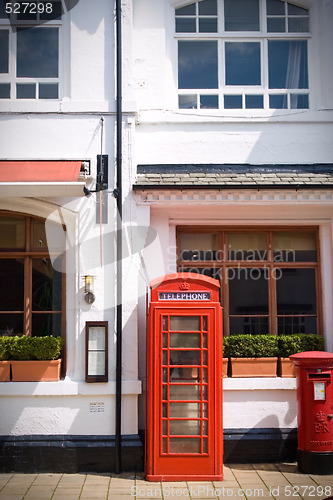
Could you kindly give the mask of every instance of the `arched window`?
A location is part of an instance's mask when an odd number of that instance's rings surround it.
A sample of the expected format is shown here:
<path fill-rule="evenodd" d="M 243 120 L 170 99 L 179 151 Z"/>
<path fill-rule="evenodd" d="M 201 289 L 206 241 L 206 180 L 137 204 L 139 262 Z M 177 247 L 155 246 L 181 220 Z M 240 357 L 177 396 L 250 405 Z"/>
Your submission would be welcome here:
<path fill-rule="evenodd" d="M 64 229 L 61 225 L 52 223 L 51 230 L 56 232 L 57 237 L 51 239 L 57 242 L 57 248 L 48 248 L 46 235 L 45 220 L 9 212 L 0 214 L 0 335 L 57 336 L 63 336 L 65 328 L 65 272 L 59 272 L 61 264 L 57 261 L 57 271 L 53 268 L 51 259 L 53 252 L 58 255 L 64 250 L 65 241 L 64 234 Z"/>
<path fill-rule="evenodd" d="M 178 105 L 182 109 L 309 109 L 308 42 L 310 35 L 309 10 L 283 0 L 203 0 L 175 9 L 175 35 L 178 45 Z"/>

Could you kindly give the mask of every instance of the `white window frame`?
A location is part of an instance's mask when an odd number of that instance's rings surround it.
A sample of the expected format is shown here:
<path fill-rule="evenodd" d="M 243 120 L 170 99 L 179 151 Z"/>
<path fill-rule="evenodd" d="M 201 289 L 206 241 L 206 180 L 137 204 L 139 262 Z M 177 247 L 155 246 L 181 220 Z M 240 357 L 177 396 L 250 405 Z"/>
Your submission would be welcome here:
<path fill-rule="evenodd" d="M 10 97 L 6 98 L 0 99 L 0 103 L 9 101 L 40 102 L 46 102 L 54 101 L 58 102 L 62 98 L 63 64 L 63 37 L 64 13 L 60 19 L 42 22 L 38 21 L 16 20 L 12 23 L 7 19 L 0 19 L 0 30 L 9 30 L 9 50 L 8 73 L 0 73 L 0 84 L 6 83 L 10 84 Z M 22 27 L 39 27 L 43 28 L 53 27 L 58 28 L 58 77 L 47 78 L 41 77 L 16 77 L 16 70 L 17 46 L 17 29 Z M 39 83 L 45 84 L 49 83 L 58 85 L 58 97 L 51 99 L 39 98 Z M 36 89 L 35 98 L 17 98 L 17 84 L 36 84 Z M 60 0 L 62 4 L 63 6 L 63 0 Z"/>
<path fill-rule="evenodd" d="M 270 112 L 295 112 L 307 111 L 313 107 L 312 99 L 313 93 L 311 82 L 310 54 L 311 50 L 310 46 L 312 25 L 311 12 L 312 0 L 281 0 L 309 10 L 309 32 L 303 33 L 271 33 L 267 31 L 266 0 L 260 0 L 259 11 L 260 31 L 228 32 L 224 31 L 224 11 L 223 13 L 224 0 L 217 0 L 218 33 L 176 33 L 175 28 L 175 10 L 202 0 L 170 0 L 170 5 L 173 9 L 173 31 L 176 66 L 175 71 L 175 81 L 177 92 L 175 106 L 182 112 L 216 112 L 220 111 L 236 113 L 253 112 L 265 113 Z M 268 40 L 307 40 L 308 70 L 308 89 L 268 89 L 268 44 Z M 216 40 L 218 45 L 218 89 L 178 89 L 178 41 L 188 41 L 193 40 L 197 41 Z M 260 57 L 261 71 L 261 85 L 256 86 L 252 85 L 246 86 L 225 85 L 225 51 L 224 46 L 227 41 L 240 42 L 254 41 L 260 43 L 261 49 Z M 309 95 L 309 108 L 290 108 L 290 98 L 292 94 Z M 197 108 L 180 108 L 178 104 L 178 95 L 193 95 L 197 95 Z M 219 100 L 219 108 L 200 108 L 200 95 L 217 95 Z M 288 108 L 269 108 L 269 95 L 287 95 Z M 242 108 L 224 108 L 224 95 L 242 95 Z M 245 95 L 263 95 L 263 108 L 245 108 Z"/>

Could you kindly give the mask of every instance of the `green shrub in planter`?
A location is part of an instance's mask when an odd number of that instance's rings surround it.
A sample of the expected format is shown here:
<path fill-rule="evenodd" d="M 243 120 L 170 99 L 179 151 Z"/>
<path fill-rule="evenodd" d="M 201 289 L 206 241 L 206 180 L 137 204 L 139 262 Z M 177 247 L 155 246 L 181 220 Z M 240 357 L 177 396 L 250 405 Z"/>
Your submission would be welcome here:
<path fill-rule="evenodd" d="M 11 346 L 11 360 L 55 360 L 60 357 L 62 344 L 62 339 L 58 337 L 47 336 L 43 337 L 29 337 L 24 336 L 20 337 L 13 337 L 13 342 Z"/>
<path fill-rule="evenodd" d="M 312 351 L 324 351 L 324 339 L 322 336 L 315 334 L 292 334 L 290 335 L 282 335 L 278 336 L 278 345 L 279 357 L 286 358 L 293 354 L 301 352 Z"/>
<path fill-rule="evenodd" d="M 0 361 L 6 361 L 10 359 L 11 355 L 11 346 L 13 342 L 13 338 L 12 337 L 4 336 L 0 336 Z"/>
<path fill-rule="evenodd" d="M 278 357 L 278 340 L 276 336 L 270 335 L 251 335 L 245 334 L 243 335 L 233 335 L 224 338 L 224 343 L 223 356 L 228 357 L 245 358 L 274 357 Z"/>

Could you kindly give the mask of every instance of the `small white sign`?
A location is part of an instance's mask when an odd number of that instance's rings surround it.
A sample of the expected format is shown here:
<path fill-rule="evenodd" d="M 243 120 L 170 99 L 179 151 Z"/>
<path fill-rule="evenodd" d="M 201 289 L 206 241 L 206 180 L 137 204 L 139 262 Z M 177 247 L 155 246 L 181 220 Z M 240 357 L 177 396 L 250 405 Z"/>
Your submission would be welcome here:
<path fill-rule="evenodd" d="M 325 388 L 325 382 L 315 382 L 314 385 L 314 400 L 324 400 L 326 399 Z"/>

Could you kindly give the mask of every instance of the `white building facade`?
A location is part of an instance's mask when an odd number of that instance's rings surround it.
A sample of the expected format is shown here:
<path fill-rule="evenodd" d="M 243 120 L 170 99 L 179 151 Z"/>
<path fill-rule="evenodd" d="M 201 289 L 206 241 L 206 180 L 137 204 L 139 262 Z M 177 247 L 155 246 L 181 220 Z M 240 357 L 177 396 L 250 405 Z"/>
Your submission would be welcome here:
<path fill-rule="evenodd" d="M 122 198 L 123 202 L 122 337 L 122 469 L 133 470 L 143 468 L 143 446 L 138 436 L 145 429 L 146 319 L 149 280 L 174 272 L 188 269 L 220 279 L 225 333 L 317 333 L 325 336 L 326 350 L 333 351 L 333 247 L 333 162 L 333 72 L 331 60 L 333 6 L 330 0 L 199 0 L 122 0 Z M 57 15 L 0 12 L 1 57 L 0 62 L 0 211 L 3 296 L 0 318 L 0 333 L 39 335 L 41 311 L 33 303 L 33 278 L 42 273 L 38 259 L 45 264 L 62 299 L 45 312 L 55 334 L 64 337 L 62 379 L 57 382 L 5 382 L 0 384 L 2 416 L 0 431 L 2 465 L 6 470 L 114 470 L 116 458 L 116 279 L 117 212 L 115 199 L 117 150 L 116 55 L 115 2 L 80 0 L 76 2 L 52 2 Z M 296 384 L 294 379 L 229 379 L 224 380 L 224 426 L 227 460 L 254 460 L 249 451 L 254 442 L 260 460 L 290 458 L 296 451 Z M 105 381 L 90 383 L 86 380 L 86 322 L 106 322 L 108 329 L 108 373 Z M 100 204 L 100 193 L 84 196 L 83 187 L 95 191 L 100 179 L 101 156 L 108 173 Z M 88 275 L 94 277 L 94 303 L 85 302 L 84 279 Z M 20 294 L 9 284 L 12 276 L 24 291 Z"/>

